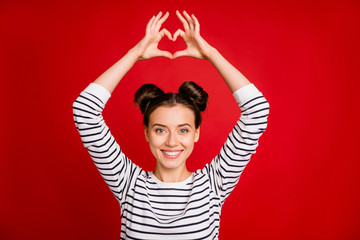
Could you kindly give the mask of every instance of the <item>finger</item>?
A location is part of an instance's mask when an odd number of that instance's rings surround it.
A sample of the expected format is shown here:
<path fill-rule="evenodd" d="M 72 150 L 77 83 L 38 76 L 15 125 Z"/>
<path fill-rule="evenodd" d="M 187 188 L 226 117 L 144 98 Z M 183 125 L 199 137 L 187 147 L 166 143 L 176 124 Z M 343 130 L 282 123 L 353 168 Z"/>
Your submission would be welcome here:
<path fill-rule="evenodd" d="M 167 36 L 169 40 L 173 40 L 171 33 L 166 29 L 164 28 L 159 32 L 162 38 L 165 34 Z"/>
<path fill-rule="evenodd" d="M 184 38 L 185 34 L 183 30 L 179 29 L 174 33 L 173 37 L 173 41 L 177 41 L 176 40 L 179 35 L 183 38 Z"/>
<path fill-rule="evenodd" d="M 153 16 L 149 21 L 146 27 L 146 31 L 148 32 L 149 30 L 150 32 L 151 26 L 155 18 L 155 16 Z"/>
<path fill-rule="evenodd" d="M 169 12 L 165 12 L 167 13 L 157 22 L 155 29 L 155 31 L 159 31 L 162 25 L 168 17 L 169 16 Z"/>
<path fill-rule="evenodd" d="M 185 32 L 186 31 L 189 31 L 190 28 L 188 23 L 185 19 L 180 13 L 177 9 L 176 14 L 177 15 L 179 19 L 182 23 L 184 27 Z"/>
<path fill-rule="evenodd" d="M 191 31 L 194 31 L 195 27 L 195 24 L 193 20 L 188 14 L 186 11 L 183 11 L 183 13 L 189 25 Z"/>
<path fill-rule="evenodd" d="M 200 25 L 198 20 L 193 13 L 191 16 L 194 21 L 195 25 L 195 32 L 200 33 Z"/>
<path fill-rule="evenodd" d="M 155 18 L 152 24 L 151 28 L 152 32 L 155 28 L 157 24 L 157 23 L 159 20 L 162 14 L 161 10 Z"/>
<path fill-rule="evenodd" d="M 182 57 L 189 56 L 188 52 L 185 50 L 180 50 L 182 51 L 178 51 L 173 54 L 172 59 L 179 58 L 177 57 Z"/>

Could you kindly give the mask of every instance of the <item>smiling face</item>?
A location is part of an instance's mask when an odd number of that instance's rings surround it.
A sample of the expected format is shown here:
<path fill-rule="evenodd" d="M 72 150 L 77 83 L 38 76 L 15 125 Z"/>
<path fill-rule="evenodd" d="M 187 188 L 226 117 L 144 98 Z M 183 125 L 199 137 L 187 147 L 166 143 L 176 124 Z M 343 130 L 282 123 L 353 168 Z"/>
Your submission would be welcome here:
<path fill-rule="evenodd" d="M 178 173 L 187 172 L 186 165 L 186 160 L 190 155 L 194 147 L 194 143 L 198 141 L 199 137 L 199 128 L 195 129 L 195 117 L 193 111 L 181 104 L 178 104 L 173 106 L 161 106 L 151 113 L 148 126 L 145 129 L 145 133 L 146 139 L 149 143 L 151 151 L 157 160 L 156 171 L 164 172 L 167 171 L 169 172 L 174 170 Z"/>

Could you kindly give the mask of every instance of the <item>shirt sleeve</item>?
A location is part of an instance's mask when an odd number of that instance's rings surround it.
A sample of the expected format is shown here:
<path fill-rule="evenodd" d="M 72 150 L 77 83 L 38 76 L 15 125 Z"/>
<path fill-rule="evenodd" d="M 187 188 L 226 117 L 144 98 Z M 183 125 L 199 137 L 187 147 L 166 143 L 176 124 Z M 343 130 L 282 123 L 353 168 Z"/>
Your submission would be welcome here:
<path fill-rule="evenodd" d="M 126 157 L 111 133 L 103 118 L 102 113 L 106 103 L 111 95 L 105 88 L 100 85 L 93 83 L 91 83 L 78 97 L 73 104 L 73 114 L 75 125 L 79 132 L 84 146 L 88 151 L 96 166 L 101 175 L 120 204 L 125 200 L 125 196 L 129 189 L 133 181 L 133 177 L 140 173 L 141 169 L 130 161 L 131 160 Z"/>
<path fill-rule="evenodd" d="M 213 159 L 211 163 L 207 164 L 202 171 L 208 174 L 209 176 L 211 186 L 223 204 L 226 199 L 238 182 L 241 174 L 245 167 L 248 163 L 258 144 L 258 140 L 267 127 L 267 119 L 269 112 L 269 104 L 262 94 L 253 84 L 249 84 L 234 92 L 233 95 L 241 110 L 241 116 L 234 127 L 232 131 L 228 136 L 219 154 Z"/>

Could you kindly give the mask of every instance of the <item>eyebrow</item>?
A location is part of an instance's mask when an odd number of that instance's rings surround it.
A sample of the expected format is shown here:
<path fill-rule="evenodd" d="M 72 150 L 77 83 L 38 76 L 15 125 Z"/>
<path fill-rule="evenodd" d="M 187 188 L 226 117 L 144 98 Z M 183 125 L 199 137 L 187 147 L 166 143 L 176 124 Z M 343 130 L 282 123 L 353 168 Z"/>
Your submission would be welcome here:
<path fill-rule="evenodd" d="M 154 124 L 153 124 L 151 128 L 153 128 L 157 126 L 160 127 L 165 127 L 166 129 L 167 126 L 162 124 L 156 123 Z M 176 127 L 182 127 L 187 126 L 191 128 L 191 125 L 187 123 L 183 123 L 185 124 L 181 124 Z"/>

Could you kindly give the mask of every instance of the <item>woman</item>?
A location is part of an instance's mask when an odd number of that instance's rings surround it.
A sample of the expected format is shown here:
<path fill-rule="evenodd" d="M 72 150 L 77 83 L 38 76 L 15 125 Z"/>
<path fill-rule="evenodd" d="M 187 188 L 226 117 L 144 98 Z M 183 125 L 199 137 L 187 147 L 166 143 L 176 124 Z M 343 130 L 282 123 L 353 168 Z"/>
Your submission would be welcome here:
<path fill-rule="evenodd" d="M 166 29 L 160 29 L 169 14 L 153 16 L 147 25 L 145 37 L 122 58 L 85 89 L 73 104 L 75 123 L 84 144 L 102 176 L 119 202 L 121 209 L 121 239 L 218 239 L 221 208 L 225 200 L 238 182 L 241 173 L 255 151 L 259 138 L 267 126 L 267 118 L 269 110 L 268 102 L 256 88 L 215 49 L 200 36 L 199 23 L 194 15 L 189 15 L 184 11 L 182 16 L 177 10 L 176 14 L 186 30 L 177 30 L 173 37 Z M 123 77 L 137 61 L 161 56 L 173 59 L 184 56 L 207 60 L 217 69 L 232 92 L 242 112 L 241 116 L 218 155 L 202 169 L 192 172 L 188 171 L 185 163 L 199 137 L 201 118 L 200 112 L 206 108 L 207 94 L 203 89 L 193 82 L 185 82 L 180 88 L 178 93 L 165 93 L 153 84 L 145 84 L 135 93 L 135 100 L 144 115 L 144 133 L 157 162 L 154 172 L 146 172 L 131 162 L 124 154 L 114 139 L 103 120 L 101 113 L 112 92 Z M 156 48 L 159 42 L 164 35 L 175 41 L 178 36 L 184 38 L 187 48 L 173 54 Z"/>

